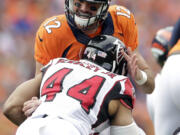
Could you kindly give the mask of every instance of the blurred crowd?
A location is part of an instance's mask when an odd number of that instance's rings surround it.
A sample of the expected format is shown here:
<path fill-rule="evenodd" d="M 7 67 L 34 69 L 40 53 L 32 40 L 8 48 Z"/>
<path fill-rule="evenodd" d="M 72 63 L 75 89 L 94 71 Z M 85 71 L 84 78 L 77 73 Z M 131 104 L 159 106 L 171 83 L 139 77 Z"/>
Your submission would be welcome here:
<path fill-rule="evenodd" d="M 0 135 L 15 135 L 16 126 L 6 119 L 2 114 L 2 106 L 5 100 L 18 84 L 34 76 L 35 62 L 33 57 L 34 49 L 34 41 L 36 32 L 40 24 L 48 17 L 59 14 L 64 13 L 64 0 L 0 0 L 1 4 L 0 5 Z M 176 22 L 179 17 L 180 13 L 180 0 L 137 0 L 132 1 L 126 0 L 112 0 L 112 4 L 117 4 L 122 5 L 128 8 L 134 15 L 138 26 L 139 36 L 139 47 L 140 51 L 148 63 L 152 68 L 155 73 L 159 70 L 159 68 L 152 56 L 150 52 L 150 48 L 153 37 L 157 30 L 166 26 L 172 25 Z M 148 124 L 151 125 L 149 118 L 146 111 L 145 100 L 145 95 L 137 90 L 137 104 L 134 113 L 140 126 L 145 126 L 143 127 L 146 131 Z M 153 135 L 153 132 L 147 131 L 149 135 Z M 139 112 L 143 112 L 145 115 L 140 114 Z"/>

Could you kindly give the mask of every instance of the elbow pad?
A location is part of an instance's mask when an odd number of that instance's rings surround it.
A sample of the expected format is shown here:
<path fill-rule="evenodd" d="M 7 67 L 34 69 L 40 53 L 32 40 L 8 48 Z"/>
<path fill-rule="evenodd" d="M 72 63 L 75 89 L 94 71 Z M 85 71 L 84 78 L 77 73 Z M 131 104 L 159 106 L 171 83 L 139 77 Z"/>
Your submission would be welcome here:
<path fill-rule="evenodd" d="M 110 135 L 146 135 L 144 131 L 140 128 L 137 126 L 135 122 L 131 123 L 130 125 L 124 126 L 111 126 L 110 129 Z"/>

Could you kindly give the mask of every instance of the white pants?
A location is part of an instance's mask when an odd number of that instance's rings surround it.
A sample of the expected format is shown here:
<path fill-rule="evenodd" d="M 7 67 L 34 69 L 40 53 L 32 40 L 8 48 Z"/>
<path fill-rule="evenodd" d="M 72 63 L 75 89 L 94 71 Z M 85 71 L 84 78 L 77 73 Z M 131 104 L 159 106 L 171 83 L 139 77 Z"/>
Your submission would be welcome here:
<path fill-rule="evenodd" d="M 161 72 L 161 73 L 160 77 L 157 77 L 155 81 L 155 89 L 152 95 L 147 96 L 147 104 L 148 110 L 153 121 L 155 130 L 155 135 L 173 135 L 174 131 L 179 127 L 180 127 L 180 56 L 179 54 L 177 55 L 173 55 L 168 58 Z"/>
<path fill-rule="evenodd" d="M 81 135 L 77 129 L 75 128 L 73 124 L 72 124 L 66 120 L 56 117 L 48 117 L 44 118 L 41 117 L 37 118 L 31 118 L 27 119 L 24 123 L 23 122 L 17 130 L 16 135 Z"/>

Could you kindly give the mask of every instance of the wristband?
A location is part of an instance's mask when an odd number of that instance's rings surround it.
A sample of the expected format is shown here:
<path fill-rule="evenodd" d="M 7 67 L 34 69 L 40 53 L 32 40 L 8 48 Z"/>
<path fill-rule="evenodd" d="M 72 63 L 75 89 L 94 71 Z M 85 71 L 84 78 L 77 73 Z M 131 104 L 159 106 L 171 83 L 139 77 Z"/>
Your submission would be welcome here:
<path fill-rule="evenodd" d="M 138 85 L 142 85 L 146 83 L 147 79 L 147 75 L 146 72 L 145 72 L 141 70 L 140 71 L 142 75 L 142 78 L 139 80 L 135 80 L 135 81 Z"/>

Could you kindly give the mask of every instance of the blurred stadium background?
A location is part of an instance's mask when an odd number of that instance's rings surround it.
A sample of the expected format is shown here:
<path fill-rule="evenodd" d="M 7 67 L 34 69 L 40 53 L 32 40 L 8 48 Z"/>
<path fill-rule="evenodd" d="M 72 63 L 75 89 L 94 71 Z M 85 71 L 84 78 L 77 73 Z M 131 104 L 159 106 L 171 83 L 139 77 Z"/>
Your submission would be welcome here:
<path fill-rule="evenodd" d="M 59 14 L 64 12 L 64 0 L 0 0 L 1 4 L 0 5 L 0 135 L 14 135 L 17 127 L 5 118 L 2 113 L 2 107 L 4 102 L 17 85 L 26 80 L 34 76 L 34 72 L 35 66 L 35 62 L 33 58 L 34 48 L 34 42 L 36 30 L 44 19 L 53 15 Z M 174 25 L 174 24 L 180 16 L 180 0 L 116 0 L 112 0 L 112 4 L 117 4 L 125 6 L 134 14 L 138 26 L 139 34 L 139 41 L 140 45 L 139 47 L 140 51 L 155 73 L 159 71 L 159 68 L 152 57 L 150 50 L 151 41 L 155 32 L 160 28 L 170 25 Z M 137 91 L 137 101 L 134 113 L 135 118 L 139 125 L 146 131 L 147 135 L 154 135 L 153 130 L 152 124 L 147 113 L 145 102 L 146 97 L 141 91 Z"/>

